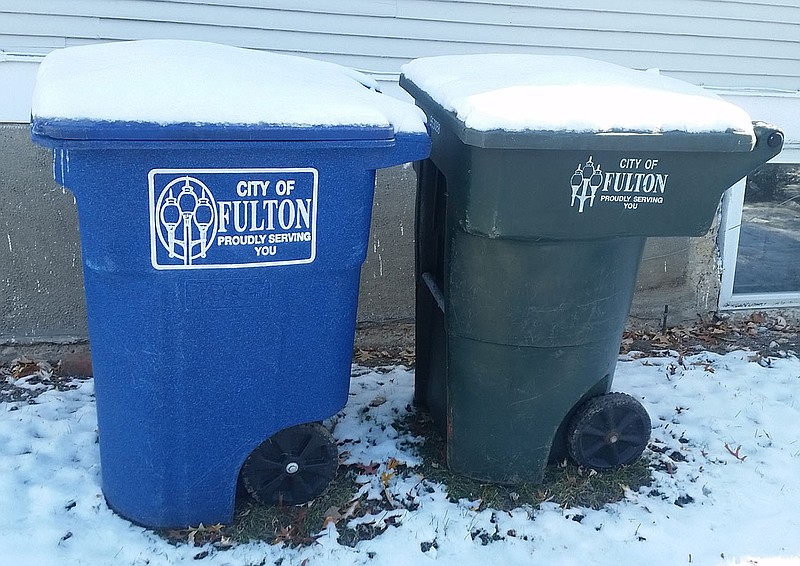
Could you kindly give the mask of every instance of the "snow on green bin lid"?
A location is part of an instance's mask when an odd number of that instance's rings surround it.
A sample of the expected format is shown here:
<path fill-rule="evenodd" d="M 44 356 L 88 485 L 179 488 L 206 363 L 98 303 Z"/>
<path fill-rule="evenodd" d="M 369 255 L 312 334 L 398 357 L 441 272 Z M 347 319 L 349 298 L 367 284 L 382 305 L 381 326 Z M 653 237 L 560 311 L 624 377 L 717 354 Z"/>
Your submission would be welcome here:
<path fill-rule="evenodd" d="M 119 123 L 236 125 L 242 127 L 275 126 L 310 128 L 343 127 L 391 128 L 392 132 L 425 133 L 424 114 L 412 105 L 381 94 L 373 80 L 357 72 L 338 65 L 310 59 L 203 42 L 174 40 L 146 40 L 72 47 L 51 52 L 40 65 L 32 102 L 32 122 L 57 121 L 82 121 Z"/>
<path fill-rule="evenodd" d="M 677 132 L 700 133 L 734 133 L 755 139 L 750 118 L 746 111 L 695 85 L 661 75 L 657 70 L 639 71 L 608 63 L 579 57 L 511 54 L 488 54 L 484 55 L 446 56 L 417 59 L 401 67 L 403 76 L 428 95 L 445 110 L 453 112 L 466 128 L 478 131 L 560 131 L 580 133 L 654 133 Z"/>

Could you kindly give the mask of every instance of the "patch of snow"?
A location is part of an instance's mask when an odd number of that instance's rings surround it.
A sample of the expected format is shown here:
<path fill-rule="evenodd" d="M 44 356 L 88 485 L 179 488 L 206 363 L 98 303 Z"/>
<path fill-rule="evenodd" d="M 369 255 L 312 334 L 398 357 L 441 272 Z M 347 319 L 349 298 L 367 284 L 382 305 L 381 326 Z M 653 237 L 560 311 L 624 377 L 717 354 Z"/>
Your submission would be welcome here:
<path fill-rule="evenodd" d="M 751 120 L 746 111 L 697 86 L 661 75 L 658 70 L 638 71 L 605 62 L 578 57 L 511 54 L 486 54 L 430 57 L 414 60 L 402 67 L 402 74 L 446 110 L 451 111 L 469 128 L 480 131 L 502 130 L 513 131 L 628 132 L 656 133 L 678 131 L 695 133 L 731 131 L 753 135 Z"/>
<path fill-rule="evenodd" d="M 676 564 L 731 565 L 735 564 L 784 565 L 800 563 L 800 492 L 795 486 L 800 468 L 800 361 L 796 357 L 759 359 L 742 350 L 723 355 L 705 352 L 683 357 L 674 351 L 662 357 L 630 353 L 619 360 L 613 389 L 631 393 L 645 405 L 653 421 L 651 447 L 644 455 L 653 461 L 653 485 L 628 492 L 625 500 L 599 509 L 565 509 L 553 503 L 504 511 L 486 508 L 474 501 L 449 502 L 445 487 L 413 473 L 419 460 L 414 448 L 421 440 L 395 428 L 393 422 L 405 415 L 413 394 L 413 372 L 401 367 L 376 370 L 354 367 L 349 404 L 329 422 L 346 462 L 376 469 L 358 478 L 366 495 L 414 503 L 351 521 L 388 528 L 374 539 L 360 541 L 352 548 L 339 543 L 336 527 L 330 524 L 313 546 L 298 548 L 256 542 L 236 545 L 229 550 L 168 543 L 160 537 L 117 516 L 107 507 L 100 489 L 100 468 L 92 380 L 71 391 L 45 391 L 33 403 L 0 402 L 0 564 L 74 565 L 87 564 L 142 565 L 188 562 L 217 566 L 281 563 L 285 566 L 373 564 L 404 566 L 434 560 L 439 564 L 459 566 L 536 563 L 558 565 L 609 563 L 672 566 Z M 391 459 L 406 465 L 411 473 L 391 475 Z"/>
<path fill-rule="evenodd" d="M 175 40 L 144 40 L 72 47 L 51 51 L 40 65 L 32 102 L 33 119 L 50 119 L 139 122 L 168 125 L 178 123 L 300 126 L 362 126 L 393 127 L 396 132 L 423 133 L 425 117 L 415 106 L 379 93 L 375 81 L 356 71 L 338 65 L 310 59 L 203 42 Z"/>

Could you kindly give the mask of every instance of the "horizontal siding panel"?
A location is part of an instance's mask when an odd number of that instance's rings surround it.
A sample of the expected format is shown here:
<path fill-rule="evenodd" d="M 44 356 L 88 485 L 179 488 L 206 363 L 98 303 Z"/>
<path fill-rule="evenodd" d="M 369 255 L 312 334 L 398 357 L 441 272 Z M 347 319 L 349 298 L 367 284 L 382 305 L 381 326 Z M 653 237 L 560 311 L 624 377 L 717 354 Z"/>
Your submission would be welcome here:
<path fill-rule="evenodd" d="M 393 17 L 397 12 L 397 1 L 393 0 L 261 0 L 170 0 L 175 3 L 188 4 L 199 6 L 213 6 L 239 8 L 259 8 L 281 10 L 301 11 L 311 13 L 345 14 L 354 16 L 369 15 Z M 58 0 L 45 0 L 51 3 L 58 3 Z M 402 3 L 406 0 L 398 0 Z"/>
<path fill-rule="evenodd" d="M 403 20 L 385 20 L 362 17 L 355 23 L 353 17 L 331 25 L 329 21 L 301 27 L 283 14 L 271 21 L 273 29 L 265 29 L 252 25 L 252 19 L 240 15 L 225 26 L 208 21 L 177 22 L 52 15 L 12 14 L 0 24 L 0 33 L 10 33 L 12 29 L 24 34 L 61 37 L 68 25 L 72 37 L 78 39 L 130 39 L 160 37 L 191 38 L 229 42 L 243 46 L 265 48 L 264 42 L 253 41 L 259 36 L 272 39 L 294 33 L 292 44 L 300 52 L 308 50 L 308 44 L 318 45 L 339 44 L 343 36 L 355 49 L 373 53 L 376 42 L 380 42 L 382 56 L 417 57 L 420 50 L 402 51 L 412 41 L 431 44 L 431 53 L 440 51 L 439 43 L 453 44 L 448 53 L 457 52 L 464 45 L 481 45 L 483 50 L 496 48 L 553 47 L 639 52 L 686 54 L 698 59 L 708 56 L 728 57 L 731 66 L 756 65 L 760 69 L 764 59 L 783 61 L 800 72 L 797 53 L 800 49 L 800 40 L 784 42 L 764 39 L 728 39 L 724 41 L 710 37 L 690 37 L 650 33 L 548 28 L 507 28 L 501 37 L 494 26 L 461 24 L 450 22 L 415 22 L 413 29 L 405 29 Z M 326 31 L 332 28 L 336 30 L 336 34 Z"/>
<path fill-rule="evenodd" d="M 757 22 L 740 19 L 727 19 L 722 27 L 719 16 L 712 19 L 670 14 L 657 15 L 601 10 L 581 10 L 569 12 L 559 8 L 522 8 L 506 7 L 515 17 L 502 17 L 497 6 L 477 4 L 469 11 L 465 10 L 463 2 L 452 2 L 424 0 L 409 0 L 403 3 L 403 10 L 394 18 L 366 14 L 351 15 L 257 8 L 233 8 L 204 4 L 198 5 L 173 1 L 122 0 L 115 2 L 99 2 L 95 0 L 74 0 L 68 3 L 38 3 L 35 7 L 21 0 L 7 0 L 1 9 L 7 13 L 91 17 L 121 20 L 159 21 L 268 29 L 299 30 L 317 32 L 328 31 L 369 36 L 374 29 L 403 36 L 410 32 L 432 39 L 453 39 L 442 35 L 442 26 L 456 24 L 478 24 L 491 30 L 491 34 L 504 35 L 498 28 L 540 29 L 593 31 L 626 34 L 658 34 L 678 37 L 685 40 L 684 36 L 702 37 L 718 41 L 729 38 L 747 40 L 760 38 L 770 41 L 788 41 L 800 46 L 800 6 L 794 10 L 796 24 L 788 21 Z"/>
<path fill-rule="evenodd" d="M 54 49 L 66 46 L 66 40 L 62 37 L 53 37 L 9 34 L 0 33 L 0 50 L 10 53 L 19 53 L 30 54 L 37 53 L 43 55 Z"/>
<path fill-rule="evenodd" d="M 17 38 L 30 37 L 30 49 L 124 39 L 170 38 L 204 40 L 315 57 L 378 73 L 396 73 L 402 63 L 412 58 L 431 55 L 488 52 L 520 52 L 581 55 L 607 60 L 636 68 L 659 67 L 666 74 L 709 85 L 800 90 L 800 3 L 788 1 L 773 6 L 754 0 L 674 0 L 669 3 L 609 0 L 601 4 L 587 0 L 548 0 L 535 6 L 519 1 L 388 0 L 384 1 L 356 0 L 329 1 L 253 0 L 36 0 L 3 0 L 0 10 L 0 49 L 7 49 Z"/>
<path fill-rule="evenodd" d="M 92 17 L 14 13 L 10 14 L 0 11 L 0 34 L 7 34 L 26 35 L 36 37 L 58 37 L 67 38 L 77 34 L 83 37 L 97 37 L 97 32 L 101 19 Z"/>
<path fill-rule="evenodd" d="M 345 0 L 313 2 L 290 0 L 262 2 L 241 2 L 233 3 L 184 0 L 64 0 L 3 0 L 0 10 L 11 12 L 41 14 L 86 15 L 127 19 L 161 19 L 201 13 L 225 14 L 265 12 L 281 12 L 285 11 L 308 14 L 319 14 L 323 16 L 334 16 L 339 15 L 359 17 L 365 16 L 382 17 L 396 17 L 396 10 L 394 2 L 385 3 L 372 0 Z"/>
<path fill-rule="evenodd" d="M 211 5 L 237 7 L 263 7 L 285 9 L 301 9 L 313 11 L 361 14 L 379 5 L 387 10 L 394 9 L 401 9 L 409 0 L 338 0 L 334 2 L 325 0 L 171 0 L 177 2 L 204 5 Z M 608 7 L 623 11 L 639 10 L 664 13 L 683 12 L 688 7 L 698 10 L 706 10 L 715 13 L 719 11 L 722 4 L 727 11 L 734 9 L 745 11 L 750 8 L 759 9 L 766 7 L 782 6 L 796 8 L 797 4 L 796 0 L 672 0 L 668 3 L 657 1 L 641 1 L 632 4 L 629 0 L 604 0 L 603 7 Z M 563 7 L 569 9 L 593 9 L 598 7 L 597 0 L 538 0 L 535 6 Z M 488 4 L 498 6 L 514 6 L 531 7 L 530 0 L 458 0 L 462 4 Z M 60 0 L 44 0 L 52 3 Z M 437 2 L 442 0 L 427 0 Z"/>
<path fill-rule="evenodd" d="M 577 21 L 595 22 L 599 25 L 621 29 L 632 29 L 623 22 L 636 21 L 636 29 L 643 24 L 648 26 L 662 22 L 674 24 L 678 30 L 687 25 L 694 25 L 702 35 L 724 34 L 732 26 L 744 26 L 761 23 L 787 25 L 800 25 L 800 7 L 767 9 L 761 8 L 749 17 L 742 17 L 731 11 L 721 11 L 719 4 L 707 13 L 699 13 L 694 7 L 708 3 L 693 0 L 685 10 L 671 9 L 672 4 L 660 3 L 667 8 L 661 11 L 645 11 L 641 9 L 642 3 L 631 3 L 614 10 L 607 4 L 569 8 L 560 5 L 550 6 L 502 6 L 486 4 L 466 4 L 461 1 L 408 0 L 402 3 L 398 11 L 398 17 L 413 19 L 428 19 L 474 23 L 493 23 L 499 25 L 537 25 L 543 20 L 549 19 L 562 27 L 571 27 Z"/>
<path fill-rule="evenodd" d="M 570 10 L 609 11 L 626 14 L 634 12 L 646 15 L 661 15 L 686 14 L 690 16 L 716 18 L 727 16 L 753 21 L 759 21 L 767 17 L 769 21 L 783 22 L 786 17 L 794 17 L 793 21 L 798 22 L 798 0 L 685 0 L 656 1 L 604 0 L 601 4 L 595 0 L 561 0 L 537 1 L 535 7 L 527 0 L 510 1 L 506 0 L 462 0 L 446 2 L 441 0 L 423 0 L 417 3 L 409 0 L 388 1 L 366 0 L 305 0 L 301 2 L 297 0 L 171 0 L 177 3 L 231 7 L 247 7 L 358 15 L 410 15 L 431 9 L 432 4 L 456 4 L 463 7 L 465 12 L 471 12 L 480 7 L 486 6 L 495 10 L 506 8 L 532 10 L 547 8 Z M 60 0 L 43 0 L 48 4 L 57 4 Z M 417 4 L 423 4 L 422 10 Z"/>
<path fill-rule="evenodd" d="M 796 0 L 787 0 L 750 2 L 733 0 L 685 0 L 655 1 L 605 0 L 601 3 L 594 0 L 538 0 L 534 6 L 524 0 L 514 1 L 474 0 L 422 0 L 423 3 L 459 5 L 464 7 L 467 13 L 485 7 L 493 9 L 509 8 L 527 10 L 534 10 L 546 8 L 561 9 L 568 11 L 591 11 L 604 12 L 608 11 L 623 14 L 637 13 L 644 16 L 684 14 L 690 17 L 718 18 L 735 18 L 752 21 L 785 21 L 787 17 L 796 22 L 798 7 Z M 399 2 L 398 7 L 399 14 L 404 14 L 410 2 Z"/>
<path fill-rule="evenodd" d="M 584 10 L 569 12 L 559 9 L 545 9 L 518 8 L 509 10 L 507 18 L 491 20 L 494 15 L 490 12 L 483 15 L 479 13 L 459 14 L 452 8 L 442 7 L 434 10 L 397 16 L 403 18 L 493 25 L 504 27 L 546 27 L 564 29 L 580 29 L 617 32 L 621 34 L 635 33 L 655 33 L 671 35 L 722 38 L 768 38 L 798 41 L 798 29 L 800 25 L 800 10 L 795 11 L 798 22 L 785 21 L 750 21 L 741 19 L 701 18 L 674 14 L 656 15 L 644 15 L 636 13 L 625 13 L 602 10 L 598 11 Z"/>

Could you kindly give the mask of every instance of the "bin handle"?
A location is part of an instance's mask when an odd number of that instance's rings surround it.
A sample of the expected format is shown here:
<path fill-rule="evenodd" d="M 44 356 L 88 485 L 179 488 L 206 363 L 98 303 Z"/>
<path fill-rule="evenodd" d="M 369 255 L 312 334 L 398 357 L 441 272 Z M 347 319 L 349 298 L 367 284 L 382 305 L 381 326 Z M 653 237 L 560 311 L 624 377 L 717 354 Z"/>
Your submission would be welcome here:
<path fill-rule="evenodd" d="M 431 144 L 430 137 L 425 133 L 415 133 L 399 132 L 394 135 L 393 143 L 390 147 L 382 148 L 381 153 L 377 155 L 376 161 L 372 163 L 373 167 L 378 168 L 389 167 L 415 161 L 424 159 L 429 155 Z"/>
<path fill-rule="evenodd" d="M 424 272 L 421 276 L 422 279 L 431 293 L 437 305 L 442 312 L 445 312 L 445 302 L 444 295 L 440 287 L 436 283 L 433 276 L 430 272 Z"/>
<path fill-rule="evenodd" d="M 755 121 L 752 123 L 756 141 L 754 151 L 771 154 L 771 157 L 777 155 L 781 151 L 784 141 L 784 135 L 782 131 L 771 124 L 765 122 Z"/>
<path fill-rule="evenodd" d="M 755 169 L 768 161 L 780 153 L 784 140 L 784 133 L 773 125 L 764 122 L 752 121 L 755 143 L 748 153 L 733 152 L 729 154 L 731 177 L 728 186 L 732 185 Z"/>

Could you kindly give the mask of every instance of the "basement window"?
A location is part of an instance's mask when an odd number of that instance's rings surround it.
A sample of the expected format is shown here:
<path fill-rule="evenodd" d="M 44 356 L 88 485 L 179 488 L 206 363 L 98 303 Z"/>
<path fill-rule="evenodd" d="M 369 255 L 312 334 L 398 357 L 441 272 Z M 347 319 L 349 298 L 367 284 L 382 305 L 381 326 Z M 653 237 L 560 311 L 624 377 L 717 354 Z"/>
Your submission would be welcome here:
<path fill-rule="evenodd" d="M 760 167 L 734 186 L 725 196 L 723 222 L 721 226 L 720 239 L 723 255 L 722 283 L 720 305 L 721 309 L 743 309 L 800 306 L 800 150 L 792 148 L 784 151 L 772 161 Z"/>

